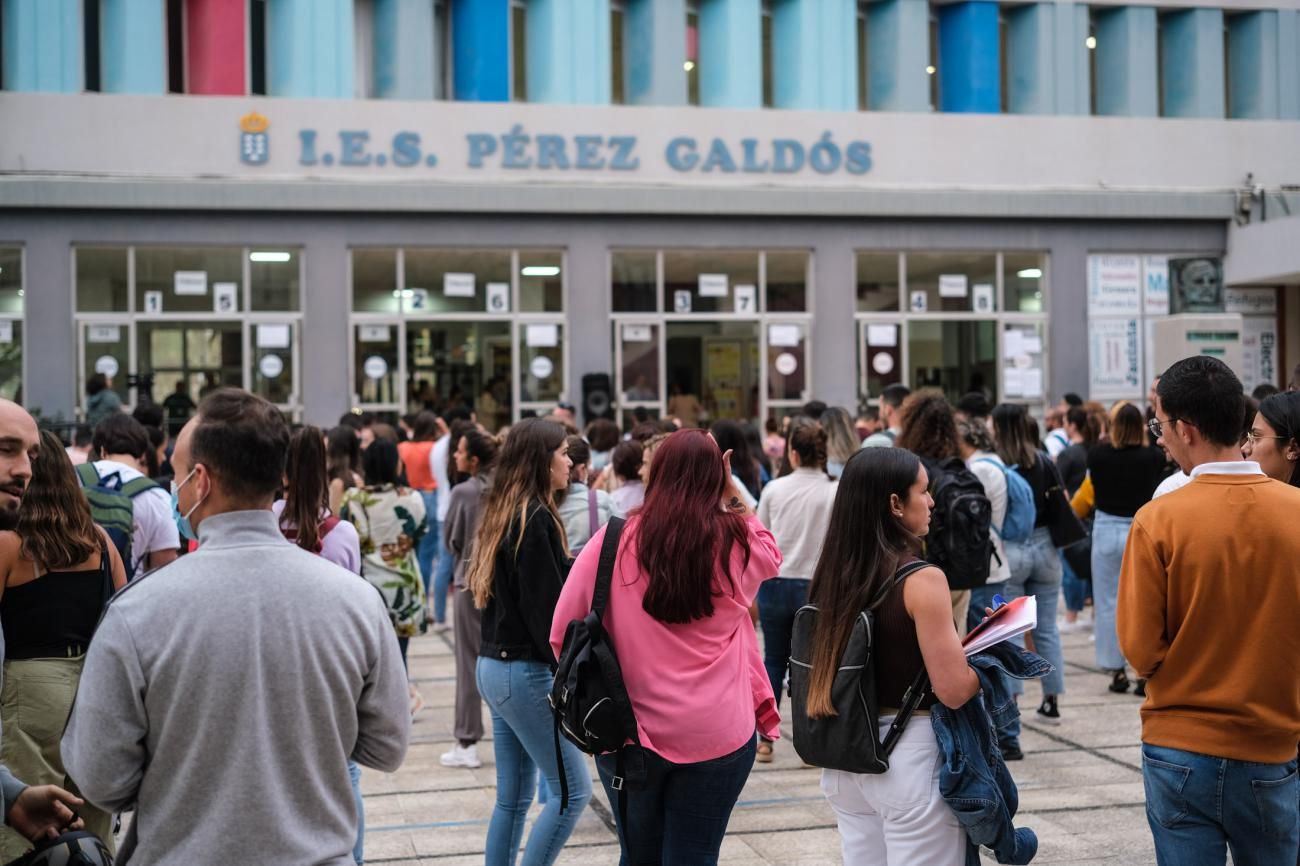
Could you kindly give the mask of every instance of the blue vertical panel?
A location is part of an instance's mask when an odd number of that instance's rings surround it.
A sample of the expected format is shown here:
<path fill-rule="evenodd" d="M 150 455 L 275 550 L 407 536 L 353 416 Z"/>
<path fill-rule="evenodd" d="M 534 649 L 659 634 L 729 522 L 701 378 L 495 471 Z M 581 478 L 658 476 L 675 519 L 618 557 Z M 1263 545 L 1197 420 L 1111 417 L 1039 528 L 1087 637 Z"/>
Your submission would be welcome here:
<path fill-rule="evenodd" d="M 611 17 L 609 0 L 530 0 L 526 8 L 528 35 L 526 68 L 528 101 L 548 103 L 589 104 L 609 104 L 611 97 Z"/>
<path fill-rule="evenodd" d="M 825 110 L 857 110 L 857 69 L 856 0 L 776 0 L 773 6 L 772 27 L 773 105 L 778 108 Z"/>
<path fill-rule="evenodd" d="M 687 78 L 684 68 L 686 57 L 686 15 L 685 0 L 626 0 L 623 30 L 624 74 L 624 102 L 630 105 L 683 105 L 687 103 Z"/>
<path fill-rule="evenodd" d="M 1280 116 L 1279 94 L 1278 15 L 1277 11 L 1257 11 L 1232 16 L 1229 20 L 1230 88 L 1230 111 L 1233 118 L 1260 119 L 1274 119 Z"/>
<path fill-rule="evenodd" d="M 1096 13 L 1096 33 L 1097 43 L 1095 60 L 1097 85 L 1096 110 L 1099 115 L 1156 116 L 1158 112 L 1157 69 L 1157 29 L 1156 12 L 1153 7 L 1120 7 L 1112 9 L 1100 10 Z"/>
<path fill-rule="evenodd" d="M 1056 64 L 1055 23 L 1057 10 L 1054 3 L 1040 3 L 1031 5 L 1006 8 L 1008 81 L 1006 110 L 1011 113 L 1048 114 L 1057 112 Z"/>
<path fill-rule="evenodd" d="M 1091 110 L 1091 89 L 1090 72 L 1091 50 L 1087 48 L 1087 40 L 1090 34 L 1090 20 L 1089 7 L 1081 4 L 1063 2 L 1055 4 L 1056 24 L 1056 90 L 1057 112 L 1064 114 L 1088 114 Z"/>
<path fill-rule="evenodd" d="M 429 100 L 435 97 L 435 73 L 439 66 L 438 48 L 434 38 L 435 29 L 433 4 L 425 0 L 374 0 L 374 15 L 373 78 L 376 98 Z"/>
<path fill-rule="evenodd" d="M 146 94 L 163 94 L 167 87 L 167 60 L 165 4 L 162 0 L 101 0 L 100 24 L 101 42 L 101 90 L 107 92 Z"/>
<path fill-rule="evenodd" d="M 453 0 L 451 11 L 454 95 L 456 100 L 509 102 L 511 75 L 510 36 L 510 0 Z"/>
<path fill-rule="evenodd" d="M 699 81 L 700 105 L 713 107 L 758 108 L 762 106 L 762 0 L 701 0 L 699 8 Z"/>
<path fill-rule="evenodd" d="M 4 0 L 0 12 L 3 16 L 3 87 L 15 91 L 78 92 L 84 89 L 82 18 L 82 0 Z"/>
<path fill-rule="evenodd" d="M 1163 43 L 1160 54 L 1162 67 L 1163 111 L 1166 116 L 1183 117 L 1222 118 L 1225 114 L 1223 15 L 1222 10 L 1201 8 L 1166 12 L 1161 21 Z"/>
<path fill-rule="evenodd" d="M 867 46 L 868 78 L 868 105 L 871 110 L 922 112 L 930 110 L 930 80 L 925 68 L 930 64 L 929 27 L 929 6 L 926 0 L 880 0 L 868 6 Z"/>
<path fill-rule="evenodd" d="M 1278 10 L 1278 63 L 1279 117 L 1284 119 L 1300 120 L 1300 10 Z"/>
<path fill-rule="evenodd" d="M 267 37 L 267 85 L 269 95 L 300 98 L 352 98 L 354 94 L 354 25 L 352 0 L 272 0 L 268 4 Z"/>
<path fill-rule="evenodd" d="M 999 5 L 995 0 L 969 0 L 939 7 L 939 42 L 940 110 L 947 112 L 972 112 L 995 113 L 1001 111 L 1001 83 Z"/>

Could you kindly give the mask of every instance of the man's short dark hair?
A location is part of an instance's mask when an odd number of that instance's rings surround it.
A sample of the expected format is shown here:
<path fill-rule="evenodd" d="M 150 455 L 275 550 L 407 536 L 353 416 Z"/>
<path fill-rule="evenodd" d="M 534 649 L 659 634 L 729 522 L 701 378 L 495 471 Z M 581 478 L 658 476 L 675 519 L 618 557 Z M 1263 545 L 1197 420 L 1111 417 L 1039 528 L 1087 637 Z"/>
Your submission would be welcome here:
<path fill-rule="evenodd" d="M 1161 377 L 1157 386 L 1157 395 L 1166 420 L 1179 420 L 1195 426 L 1206 441 L 1223 448 L 1235 447 L 1240 441 L 1244 397 L 1242 383 L 1224 362 L 1208 356 L 1200 355 L 1183 359 L 1172 365 Z"/>
<path fill-rule="evenodd" d="M 352 412 L 346 412 L 340 418 L 337 426 L 347 427 L 359 431 L 362 426 L 361 418 L 360 414 Z"/>
<path fill-rule="evenodd" d="M 441 417 L 448 428 L 457 421 L 468 421 L 472 420 L 472 414 L 470 410 L 462 405 L 457 405 L 445 410 Z"/>
<path fill-rule="evenodd" d="M 1272 395 L 1279 393 L 1280 389 L 1275 385 L 1271 383 L 1262 383 L 1253 390 L 1251 395 L 1254 400 L 1261 401 Z"/>
<path fill-rule="evenodd" d="M 815 420 L 820 420 L 822 416 L 826 411 L 828 407 L 824 401 L 814 400 L 805 404 L 801 410 L 801 414 L 805 415 Z"/>
<path fill-rule="evenodd" d="M 137 406 L 132 413 L 132 417 L 145 427 L 154 427 L 161 428 L 163 424 L 163 410 L 160 405 L 152 404 Z"/>
<path fill-rule="evenodd" d="M 87 448 L 91 446 L 93 441 L 93 436 L 92 429 L 88 426 L 83 424 L 77 426 L 74 433 L 73 441 L 73 445 L 78 448 Z"/>
<path fill-rule="evenodd" d="M 1063 395 L 1063 401 L 1070 407 L 1081 407 L 1085 401 L 1076 393 L 1068 392 Z"/>
<path fill-rule="evenodd" d="M 641 442 L 634 440 L 630 440 L 619 443 L 611 453 L 611 465 L 616 475 L 621 478 L 628 479 L 637 479 L 643 459 L 643 447 Z"/>
<path fill-rule="evenodd" d="M 92 448 L 101 458 L 111 454 L 125 455 L 142 460 L 151 448 L 146 430 L 140 423 L 130 416 L 122 413 L 116 413 L 102 420 L 94 429 L 92 437 Z"/>
<path fill-rule="evenodd" d="M 896 408 L 900 407 L 910 394 L 911 392 L 909 388 L 901 384 L 891 384 L 883 389 L 880 399 L 883 404 Z"/>
<path fill-rule="evenodd" d="M 991 415 L 992 407 L 984 393 L 980 392 L 971 392 L 961 396 L 956 405 L 956 409 L 969 418 L 986 418 Z"/>
<path fill-rule="evenodd" d="M 272 496 L 282 485 L 289 441 L 288 425 L 280 411 L 268 401 L 241 389 L 221 387 L 204 398 L 198 408 L 199 421 L 194 431 L 191 449 L 191 465 L 203 463 L 232 500 L 248 503 L 260 502 Z"/>

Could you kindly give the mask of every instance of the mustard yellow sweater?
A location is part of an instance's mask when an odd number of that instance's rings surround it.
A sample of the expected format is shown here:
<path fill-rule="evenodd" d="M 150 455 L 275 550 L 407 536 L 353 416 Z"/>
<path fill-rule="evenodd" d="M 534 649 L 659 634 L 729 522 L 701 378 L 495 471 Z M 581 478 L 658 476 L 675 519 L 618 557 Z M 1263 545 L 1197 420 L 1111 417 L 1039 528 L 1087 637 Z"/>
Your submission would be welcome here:
<path fill-rule="evenodd" d="M 1127 544 L 1120 577 L 1117 624 L 1122 651 L 1139 675 L 1148 678 L 1146 700 L 1141 710 L 1145 743 L 1242 761 L 1281 763 L 1294 759 L 1300 737 L 1300 489 L 1257 475 L 1204 474 L 1181 489 L 1152 501 L 1137 512 Z"/>

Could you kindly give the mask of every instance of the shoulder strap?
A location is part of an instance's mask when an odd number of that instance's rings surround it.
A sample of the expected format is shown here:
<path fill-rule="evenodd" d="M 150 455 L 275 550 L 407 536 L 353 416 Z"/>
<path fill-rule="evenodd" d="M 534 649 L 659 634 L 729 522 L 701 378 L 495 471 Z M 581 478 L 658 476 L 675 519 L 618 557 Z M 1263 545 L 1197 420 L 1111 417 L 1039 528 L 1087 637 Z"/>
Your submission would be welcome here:
<path fill-rule="evenodd" d="M 1008 467 L 1003 463 L 990 457 L 980 457 L 982 458 L 977 458 L 972 462 L 981 462 L 993 465 L 1003 471 L 1004 475 L 1011 467 Z"/>
<path fill-rule="evenodd" d="M 113 579 L 110 554 L 106 542 L 101 538 L 100 542 L 101 564 L 101 571 L 103 580 L 102 593 L 101 613 L 106 608 L 114 593 Z"/>
<path fill-rule="evenodd" d="M 898 568 L 894 579 L 896 584 L 900 583 L 911 575 L 925 568 L 933 566 L 933 563 L 919 559 Z"/>
<path fill-rule="evenodd" d="M 331 514 L 322 521 L 318 530 L 318 537 L 322 543 L 324 539 L 340 522 L 340 518 Z"/>
<path fill-rule="evenodd" d="M 597 493 L 596 488 L 592 487 L 588 489 L 589 537 L 594 536 L 598 528 Z"/>
<path fill-rule="evenodd" d="M 624 519 L 615 517 L 608 522 L 601 550 L 596 582 L 591 609 L 602 620 L 608 601 L 620 536 L 625 523 Z"/>
<path fill-rule="evenodd" d="M 132 499 L 141 494 L 149 490 L 161 487 L 159 485 L 147 477 L 141 476 L 121 485 L 120 491 Z"/>
<path fill-rule="evenodd" d="M 98 486 L 100 480 L 99 475 L 92 462 L 88 461 L 77 466 L 77 473 L 83 487 L 89 488 Z"/>
<path fill-rule="evenodd" d="M 929 679 L 924 663 L 904 695 L 900 708 L 881 743 L 886 757 L 890 754 L 907 726 L 911 717 L 929 690 Z M 896 585 L 912 574 L 933 564 L 919 559 L 901 567 L 897 572 L 895 578 Z"/>

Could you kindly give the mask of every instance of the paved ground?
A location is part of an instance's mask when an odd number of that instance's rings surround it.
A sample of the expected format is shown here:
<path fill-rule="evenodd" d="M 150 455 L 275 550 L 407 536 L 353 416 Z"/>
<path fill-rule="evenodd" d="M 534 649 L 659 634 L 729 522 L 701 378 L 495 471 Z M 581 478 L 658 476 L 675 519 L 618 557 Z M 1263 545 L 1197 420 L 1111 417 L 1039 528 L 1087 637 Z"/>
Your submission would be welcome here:
<path fill-rule="evenodd" d="M 1041 725 L 1033 712 L 1039 690 L 1031 684 L 1022 743 L 1027 759 L 1012 766 L 1020 791 L 1020 824 L 1034 828 L 1041 842 L 1035 863 L 1106 864 L 1154 864 L 1154 854 L 1146 822 L 1140 768 L 1138 698 L 1109 694 L 1106 679 L 1092 668 L 1092 647 L 1087 633 L 1065 636 L 1067 694 L 1061 703 L 1061 725 Z M 412 672 L 427 704 L 417 717 L 411 751 L 402 769 L 391 776 L 366 769 L 363 780 L 367 815 L 366 862 L 396 866 L 447 866 L 482 863 L 486 830 L 494 799 L 494 770 L 490 738 L 479 747 L 484 766 L 477 770 L 442 768 L 437 758 L 450 747 L 454 688 L 450 636 L 430 635 L 411 642 Z M 756 766 L 732 817 L 721 860 L 729 864 L 841 864 L 834 818 L 819 789 L 819 771 L 803 768 L 787 742 L 779 744 L 775 763 Z M 600 783 L 559 863 L 564 864 L 615 864 L 619 848 Z"/>

